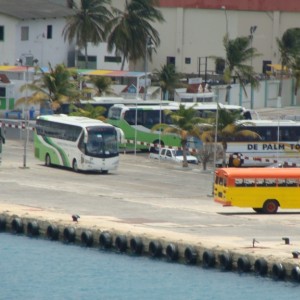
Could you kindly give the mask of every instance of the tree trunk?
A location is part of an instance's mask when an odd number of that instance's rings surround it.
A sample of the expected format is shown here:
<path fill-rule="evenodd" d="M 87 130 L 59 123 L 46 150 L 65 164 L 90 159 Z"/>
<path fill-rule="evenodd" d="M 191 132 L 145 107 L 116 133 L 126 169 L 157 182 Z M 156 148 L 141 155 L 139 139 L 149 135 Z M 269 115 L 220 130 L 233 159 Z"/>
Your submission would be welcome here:
<path fill-rule="evenodd" d="M 121 68 L 122 72 L 124 70 L 125 60 L 125 56 L 124 54 L 122 60 Z"/>
<path fill-rule="evenodd" d="M 182 166 L 184 167 L 188 167 L 187 156 L 187 151 L 186 147 L 187 143 L 184 141 L 183 143 L 182 141 L 183 153 L 183 159 Z"/>
<path fill-rule="evenodd" d="M 87 43 L 86 43 L 84 48 L 85 52 L 85 68 L 88 69 L 88 58 L 87 47 Z"/>
<path fill-rule="evenodd" d="M 222 142 L 223 152 L 223 156 L 222 167 L 226 167 L 226 156 L 227 148 L 227 144 L 226 142 Z"/>

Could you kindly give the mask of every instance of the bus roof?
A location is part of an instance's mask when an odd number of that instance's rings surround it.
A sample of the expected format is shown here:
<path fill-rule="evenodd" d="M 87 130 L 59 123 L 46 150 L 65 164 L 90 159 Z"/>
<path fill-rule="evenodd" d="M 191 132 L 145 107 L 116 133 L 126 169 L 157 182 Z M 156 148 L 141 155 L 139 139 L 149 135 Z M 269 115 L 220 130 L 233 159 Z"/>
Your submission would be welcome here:
<path fill-rule="evenodd" d="M 249 121 L 250 120 L 241 120 L 237 121 L 237 124 L 244 126 L 258 126 L 269 127 L 288 126 L 300 126 L 300 122 L 295 121 L 291 120 L 261 120 L 263 119 L 255 120 L 257 119 Z"/>
<path fill-rule="evenodd" d="M 138 105 L 139 110 L 140 109 L 160 109 L 161 107 L 164 109 L 168 109 L 175 108 L 173 109 L 179 108 L 180 105 L 184 105 L 186 108 L 193 107 L 196 109 L 211 110 L 216 109 L 218 104 L 217 102 L 201 103 L 183 103 L 171 101 L 160 101 L 151 105 Z M 231 110 L 229 109 L 239 109 L 243 110 L 245 109 L 241 106 L 235 105 L 228 105 L 219 103 L 219 107 Z M 130 109 L 135 109 L 137 105 L 131 104 L 133 105 L 115 104 L 114 107 L 122 107 Z"/>
<path fill-rule="evenodd" d="M 81 105 L 82 104 L 97 104 L 97 105 L 101 104 L 106 105 L 104 104 L 108 104 L 115 105 L 113 104 L 133 105 L 137 105 L 135 104 L 142 105 L 158 105 L 161 103 L 168 103 L 171 101 L 154 99 L 152 100 L 145 100 L 138 98 L 139 99 L 133 98 L 111 97 L 95 97 L 91 100 L 80 100 Z"/>
<path fill-rule="evenodd" d="M 75 116 L 70 116 L 63 114 L 55 114 L 53 115 L 45 115 L 39 116 L 38 115 L 37 120 L 43 120 L 64 124 L 74 125 L 82 127 L 93 126 L 101 126 L 112 127 L 112 125 L 102 122 L 104 121 L 89 118 L 85 117 Z"/>
<path fill-rule="evenodd" d="M 263 168 L 221 168 L 216 170 L 216 175 L 221 175 L 226 177 L 241 178 L 275 178 L 279 177 L 290 178 L 299 178 L 300 176 L 300 168 L 270 168 L 267 167 Z"/>

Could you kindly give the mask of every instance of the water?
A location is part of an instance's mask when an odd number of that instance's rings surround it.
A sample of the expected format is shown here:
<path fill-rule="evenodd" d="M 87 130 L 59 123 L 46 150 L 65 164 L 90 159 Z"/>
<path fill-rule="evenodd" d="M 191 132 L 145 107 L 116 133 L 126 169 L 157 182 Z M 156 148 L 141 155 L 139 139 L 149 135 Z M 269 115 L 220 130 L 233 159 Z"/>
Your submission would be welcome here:
<path fill-rule="evenodd" d="M 232 272 L 224 273 L 217 269 L 206 270 L 199 266 L 189 266 L 152 259 L 145 257 L 133 257 L 129 255 L 110 252 L 104 252 L 95 248 L 91 249 L 73 245 L 66 245 L 61 242 L 53 242 L 41 239 L 32 239 L 25 236 L 17 236 L 6 233 L 0 233 L 0 299 L 36 299 L 40 300 L 71 299 L 157 299 L 194 300 L 218 299 L 225 300 L 244 299 L 255 299 L 274 300 L 281 299 L 290 300 L 299 299 L 300 291 L 300 285 L 289 282 L 276 282 L 271 279 L 258 277 L 244 274 L 240 275 Z"/>

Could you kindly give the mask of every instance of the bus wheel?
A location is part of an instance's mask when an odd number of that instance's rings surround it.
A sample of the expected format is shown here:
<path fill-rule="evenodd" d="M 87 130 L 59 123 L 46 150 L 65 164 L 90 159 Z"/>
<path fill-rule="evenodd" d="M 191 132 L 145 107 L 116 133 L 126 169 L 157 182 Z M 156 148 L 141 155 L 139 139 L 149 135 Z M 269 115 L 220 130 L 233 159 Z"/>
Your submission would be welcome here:
<path fill-rule="evenodd" d="M 51 159 L 49 154 L 46 154 L 45 159 L 45 164 L 47 167 L 51 166 Z"/>
<path fill-rule="evenodd" d="M 263 211 L 263 209 L 261 208 L 253 208 L 254 211 L 258 213 L 262 213 Z"/>
<path fill-rule="evenodd" d="M 263 212 L 269 214 L 275 214 L 277 212 L 279 204 L 278 203 L 276 200 L 268 200 L 264 203 L 263 208 Z"/>
<path fill-rule="evenodd" d="M 79 171 L 78 166 L 76 159 L 73 160 L 73 165 L 72 165 L 74 172 L 78 172 Z"/>

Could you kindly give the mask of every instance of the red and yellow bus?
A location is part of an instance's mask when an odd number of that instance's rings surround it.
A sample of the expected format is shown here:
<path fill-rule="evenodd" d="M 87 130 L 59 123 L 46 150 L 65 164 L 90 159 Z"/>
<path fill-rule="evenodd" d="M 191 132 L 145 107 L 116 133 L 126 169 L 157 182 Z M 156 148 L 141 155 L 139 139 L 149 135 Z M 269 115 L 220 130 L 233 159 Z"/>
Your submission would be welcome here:
<path fill-rule="evenodd" d="M 279 207 L 283 209 L 300 209 L 300 168 L 220 168 L 215 171 L 214 194 L 214 201 L 223 205 L 224 206 L 232 206 L 250 208 L 259 213 L 273 214 L 276 213 Z"/>

